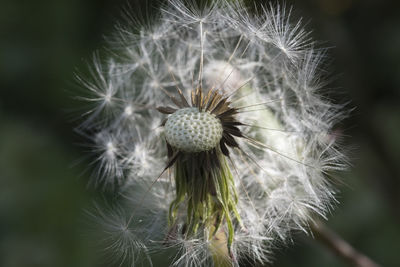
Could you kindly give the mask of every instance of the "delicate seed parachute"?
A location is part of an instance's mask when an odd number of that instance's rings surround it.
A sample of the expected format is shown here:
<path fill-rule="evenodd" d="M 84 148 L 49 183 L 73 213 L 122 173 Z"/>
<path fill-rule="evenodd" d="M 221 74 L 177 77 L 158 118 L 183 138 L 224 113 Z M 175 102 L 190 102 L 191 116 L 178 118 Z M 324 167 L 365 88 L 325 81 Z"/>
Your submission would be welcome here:
<path fill-rule="evenodd" d="M 94 176 L 96 184 L 118 190 L 119 208 L 103 210 L 97 208 L 98 220 L 102 221 L 109 236 L 107 246 L 119 261 L 134 264 L 140 254 L 145 259 L 166 249 L 175 248 L 176 255 L 171 256 L 170 264 L 174 266 L 238 266 L 243 262 L 263 263 L 270 260 L 271 250 L 278 244 L 286 242 L 293 230 L 307 231 L 308 222 L 316 215 L 324 217 L 329 210 L 334 197 L 327 175 L 331 171 L 344 169 L 344 159 L 335 142 L 331 129 L 342 116 L 341 107 L 331 104 L 318 94 L 325 85 L 322 66 L 323 50 L 317 49 L 299 22 L 293 24 L 289 22 L 290 11 L 278 5 L 265 7 L 256 15 L 251 15 L 239 1 L 219 0 L 203 6 L 196 5 L 194 1 L 170 0 L 161 10 L 158 18 L 150 25 L 140 25 L 134 18 L 118 25 L 117 33 L 110 43 L 111 53 L 103 57 L 95 56 L 91 70 L 92 77 L 79 79 L 89 93 L 83 99 L 90 103 L 85 119 L 78 129 L 92 140 L 98 168 Z"/>

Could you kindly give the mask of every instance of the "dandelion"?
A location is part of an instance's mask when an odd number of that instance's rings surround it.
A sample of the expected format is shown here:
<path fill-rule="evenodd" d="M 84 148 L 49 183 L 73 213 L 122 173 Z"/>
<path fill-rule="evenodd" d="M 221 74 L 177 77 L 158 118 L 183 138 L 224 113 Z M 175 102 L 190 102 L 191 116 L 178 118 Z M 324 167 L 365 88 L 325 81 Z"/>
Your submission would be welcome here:
<path fill-rule="evenodd" d="M 98 211 L 98 218 L 112 236 L 111 254 L 134 265 L 138 254 L 152 255 L 167 249 L 176 249 L 177 253 L 170 257 L 172 266 L 237 266 L 246 261 L 261 263 L 271 261 L 271 253 L 274 248 L 290 239 L 290 233 L 296 230 L 308 232 L 308 225 L 316 215 L 325 217 L 336 195 L 327 177 L 328 172 L 344 168 L 343 158 L 331 133 L 332 127 L 342 117 L 341 108 L 330 103 L 319 94 L 325 85 L 322 61 L 325 51 L 317 49 L 300 22 L 291 24 L 289 11 L 284 7 L 271 5 L 262 9 L 261 14 L 253 15 L 238 1 L 223 0 L 200 6 L 191 1 L 170 0 L 161 10 L 158 18 L 150 25 L 141 25 L 130 16 L 125 27 L 122 22 L 110 44 L 113 53 L 102 58 L 95 56 L 91 79 L 79 78 L 91 94 L 85 98 L 91 105 L 79 130 L 92 139 L 98 169 L 94 179 L 106 188 L 117 188 L 121 207 L 114 211 Z"/>

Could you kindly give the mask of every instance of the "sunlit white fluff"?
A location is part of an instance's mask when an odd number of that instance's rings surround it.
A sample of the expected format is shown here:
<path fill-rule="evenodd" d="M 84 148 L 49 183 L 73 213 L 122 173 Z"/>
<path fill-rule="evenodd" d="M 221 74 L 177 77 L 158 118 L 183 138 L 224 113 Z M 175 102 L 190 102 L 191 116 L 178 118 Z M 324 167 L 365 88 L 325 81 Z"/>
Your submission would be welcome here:
<path fill-rule="evenodd" d="M 151 261 L 148 257 L 148 252 L 146 247 L 139 237 L 142 234 L 139 227 L 132 228 L 130 225 L 130 221 L 123 210 L 119 207 L 102 207 L 95 205 L 94 210 L 88 214 L 91 218 L 106 234 L 96 240 L 95 243 L 100 249 L 105 251 L 105 259 L 110 263 L 129 262 L 129 266 L 136 266 L 137 263 L 145 261 L 146 263 L 151 265 Z M 142 222 L 139 221 L 135 223 L 138 225 Z"/>
<path fill-rule="evenodd" d="M 119 236 L 109 248 L 119 250 L 120 261 L 131 261 L 136 253 L 145 251 L 154 253 L 174 246 L 178 252 L 171 260 L 175 266 L 203 266 L 211 263 L 207 240 L 196 238 L 188 239 L 182 235 L 170 236 L 167 221 L 168 205 L 174 198 L 174 186 L 168 173 L 161 174 L 167 162 L 165 140 L 160 126 L 165 116 L 156 111 L 155 107 L 169 104 L 166 94 L 174 94 L 178 86 L 187 97 L 196 86 L 219 89 L 232 97 L 233 105 L 239 109 L 238 120 L 246 124 L 240 129 L 258 142 L 239 140 L 242 151 L 231 149 L 232 160 L 230 164 L 239 196 L 238 209 L 243 224 L 236 227 L 231 257 L 235 266 L 244 258 L 260 262 L 270 261 L 271 249 L 288 239 L 293 230 L 307 231 L 307 224 L 316 214 L 325 217 L 335 196 L 325 175 L 327 171 L 343 169 L 343 158 L 329 132 L 340 117 L 339 106 L 334 106 L 317 94 L 326 84 L 320 74 L 325 74 L 320 64 L 324 53 L 313 48 L 313 44 L 299 22 L 290 23 L 290 11 L 278 5 L 265 7 L 259 15 L 251 15 L 239 1 L 220 0 L 203 7 L 197 7 L 192 1 L 170 0 L 154 24 L 139 27 L 134 20 L 119 25 L 117 34 L 110 44 L 113 54 L 105 56 L 104 62 L 95 57 L 91 79 L 80 79 L 90 94 L 82 98 L 91 104 L 80 129 L 92 134 L 98 165 L 97 180 L 107 186 L 120 185 L 124 212 L 99 211 L 99 216 L 111 230 L 104 233 Z"/>

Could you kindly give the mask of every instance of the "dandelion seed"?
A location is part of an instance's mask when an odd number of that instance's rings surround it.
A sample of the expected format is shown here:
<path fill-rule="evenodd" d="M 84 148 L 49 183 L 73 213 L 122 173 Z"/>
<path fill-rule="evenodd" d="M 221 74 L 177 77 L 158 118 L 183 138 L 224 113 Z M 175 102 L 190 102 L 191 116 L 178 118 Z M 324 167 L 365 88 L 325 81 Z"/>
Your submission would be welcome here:
<path fill-rule="evenodd" d="M 335 194 L 326 177 L 327 172 L 344 168 L 343 156 L 332 138 L 328 138 L 333 126 L 342 116 L 341 107 L 331 104 L 318 94 L 325 84 L 320 75 L 323 53 L 316 49 L 300 22 L 290 23 L 290 11 L 280 5 L 263 8 L 261 15 L 252 16 L 239 1 L 220 0 L 202 7 L 196 6 L 193 1 L 171 0 L 162 9 L 157 21 L 138 30 L 138 25 L 119 26 L 117 35 L 110 45 L 119 45 L 103 65 L 96 55 L 93 82 L 81 81 L 92 95 L 83 99 L 98 105 L 90 106 L 81 128 L 93 137 L 98 164 L 97 181 L 107 188 L 118 183 L 124 212 L 98 211 L 106 227 L 112 227 L 112 245 L 108 248 L 119 250 L 120 261 L 133 260 L 139 253 L 156 253 L 172 247 L 179 251 L 171 259 L 173 266 L 239 266 L 241 261 L 268 262 L 273 248 L 289 238 L 292 231 L 298 230 L 307 232 L 307 225 L 315 215 L 325 217 L 331 206 Z"/>

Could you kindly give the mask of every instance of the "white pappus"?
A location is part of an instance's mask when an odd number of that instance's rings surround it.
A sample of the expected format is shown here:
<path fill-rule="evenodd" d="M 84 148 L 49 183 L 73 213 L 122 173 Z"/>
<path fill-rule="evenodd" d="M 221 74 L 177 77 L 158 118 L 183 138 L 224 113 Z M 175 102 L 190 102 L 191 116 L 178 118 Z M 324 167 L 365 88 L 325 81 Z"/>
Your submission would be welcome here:
<path fill-rule="evenodd" d="M 78 78 L 89 93 L 83 99 L 91 104 L 79 129 L 92 139 L 97 167 L 94 180 L 106 188 L 118 188 L 120 206 L 117 210 L 96 208 L 97 219 L 104 223 L 107 246 L 120 262 L 137 263 L 138 255 L 150 261 L 150 256 L 165 249 L 176 248 L 178 253 L 170 258 L 172 266 L 238 266 L 243 262 L 265 262 L 271 260 L 271 250 L 289 239 L 293 230 L 307 231 L 307 225 L 314 216 L 326 217 L 336 194 L 329 183 L 328 172 L 344 169 L 345 163 L 332 134 L 332 127 L 343 117 L 342 106 L 332 104 L 320 95 L 326 84 L 322 64 L 324 50 L 314 48 L 314 44 L 300 22 L 291 24 L 289 10 L 277 4 L 263 8 L 254 16 L 238 1 L 219 0 L 200 6 L 195 1 L 169 0 L 151 25 L 140 25 L 134 18 L 118 25 L 117 33 L 110 43 L 111 52 L 103 57 L 95 56 L 90 78 Z"/>

